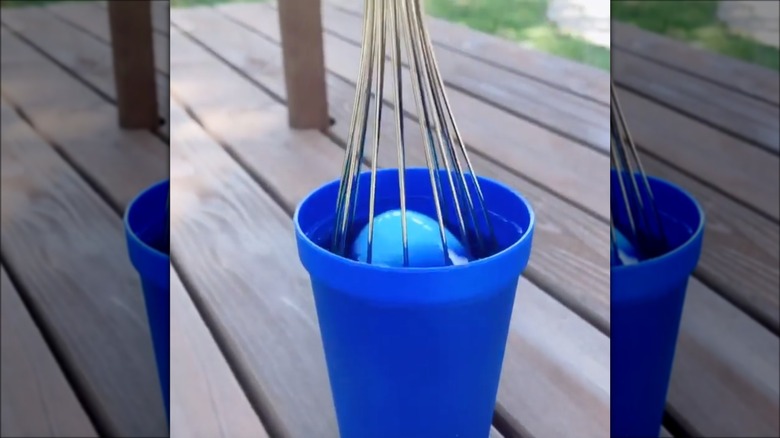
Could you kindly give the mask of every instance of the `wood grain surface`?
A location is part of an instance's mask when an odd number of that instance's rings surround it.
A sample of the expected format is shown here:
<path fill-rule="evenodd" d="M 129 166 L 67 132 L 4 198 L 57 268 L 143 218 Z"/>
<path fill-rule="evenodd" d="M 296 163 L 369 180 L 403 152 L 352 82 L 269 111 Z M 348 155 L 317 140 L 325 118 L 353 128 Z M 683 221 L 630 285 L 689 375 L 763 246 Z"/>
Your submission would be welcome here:
<path fill-rule="evenodd" d="M 184 287 L 177 272 L 171 267 L 171 331 L 170 344 L 171 378 L 170 382 L 171 410 L 171 438 L 267 438 L 268 436 L 216 343 Z"/>
<path fill-rule="evenodd" d="M 68 382 L 39 330 L 10 280 L 4 267 L 1 268 L 0 290 L 2 301 L 0 322 L 1 352 L 0 406 L 1 404 L 0 436 L 25 438 L 62 437 L 97 437 L 96 431 Z M 3 112 L 9 110 L 3 105 Z"/>
<path fill-rule="evenodd" d="M 263 412 L 264 425 L 271 435 L 331 437 L 336 435 L 336 424 L 308 278 L 297 260 L 290 219 L 220 146 L 211 139 L 174 103 L 172 107 L 171 184 L 174 195 L 171 199 L 172 254 L 175 262 L 184 268 L 193 299 L 201 304 L 203 317 L 220 343 L 250 401 Z M 172 79 L 177 77 L 176 63 L 172 62 Z"/>
<path fill-rule="evenodd" d="M 722 86 L 777 105 L 780 104 L 780 78 L 776 71 L 734 58 L 721 55 L 704 49 L 682 44 L 669 38 L 643 30 L 633 25 L 613 21 L 610 27 L 613 35 L 612 46 L 616 47 L 661 64 Z"/>
<path fill-rule="evenodd" d="M 448 97 L 464 140 L 470 148 L 471 156 L 479 152 L 508 167 L 576 204 L 596 213 L 607 215 L 609 210 L 608 157 L 473 97 L 448 87 Z M 274 20 L 275 11 L 266 5 L 250 4 L 231 4 L 217 8 L 230 18 L 251 28 L 257 33 L 277 43 L 279 39 L 278 26 Z M 355 83 L 359 64 L 360 48 L 332 35 L 326 34 L 324 40 L 327 69 L 348 82 Z M 403 73 L 404 102 L 414 102 L 409 73 Z M 385 84 L 385 101 L 392 104 L 392 83 L 388 80 Z M 413 104 L 404 107 L 406 113 L 416 117 L 417 111 Z M 540 161 L 548 164 L 544 166 L 535 165 Z"/>
<path fill-rule="evenodd" d="M 12 34 L 2 31 L 2 79 L 3 95 L 16 106 L 23 109 L 25 115 L 38 131 L 53 142 L 56 148 L 66 155 L 78 169 L 90 175 L 92 180 L 106 189 L 104 193 L 116 209 L 123 211 L 125 206 L 143 189 L 164 178 L 168 172 L 168 151 L 163 142 L 146 130 L 128 131 L 117 129 L 116 108 L 89 88 L 22 42 Z"/>
<path fill-rule="evenodd" d="M 3 10 L 2 23 L 34 45 L 37 49 L 45 52 L 61 66 L 79 76 L 85 83 L 99 91 L 104 98 L 112 103 L 116 103 L 116 90 L 113 69 L 111 47 L 96 39 L 91 35 L 64 22 L 46 8 L 13 8 Z M 168 112 L 168 76 L 157 72 L 156 77 L 158 91 L 158 110 L 161 118 L 166 120 Z"/>
<path fill-rule="evenodd" d="M 2 152 L 2 252 L 6 265 L 14 271 L 40 318 L 41 329 L 57 344 L 62 365 L 67 368 L 74 385 L 83 396 L 97 426 L 110 435 L 156 437 L 168 434 L 155 369 L 140 283 L 125 254 L 122 222 L 116 214 L 56 152 L 40 138 L 4 102 Z"/>
<path fill-rule="evenodd" d="M 725 436 L 758 437 L 780 436 L 780 419 L 777 414 L 780 410 L 780 342 L 777 337 L 725 300 L 709 290 L 693 277 L 689 282 L 668 398 L 668 405 L 672 413 L 693 436 L 716 437 Z"/>
<path fill-rule="evenodd" d="M 613 49 L 611 53 L 612 77 L 616 84 L 672 107 L 676 111 L 683 113 L 706 124 L 714 126 L 730 134 L 749 141 L 774 154 L 780 153 L 780 110 L 777 106 L 703 80 L 697 80 L 684 73 L 648 60 L 621 49 Z"/>
<path fill-rule="evenodd" d="M 290 131 L 285 122 L 285 108 L 209 54 L 173 30 L 171 38 L 174 56 L 172 60 L 173 77 L 172 90 L 176 99 L 186 104 L 188 110 L 202 123 L 217 142 L 222 143 L 261 181 L 264 188 L 282 203 L 283 209 L 289 213 L 305 194 L 337 173 L 344 152 L 316 131 Z M 528 436 L 543 436 L 553 432 L 579 429 L 595 436 L 606 430 L 608 419 L 608 362 L 607 338 L 601 335 L 591 326 L 527 283 L 521 287 L 517 312 L 528 317 L 519 317 L 515 327 L 526 337 L 534 337 L 543 332 L 556 332 L 554 328 L 539 330 L 528 326 L 544 326 L 544 322 L 531 322 L 535 311 L 554 319 L 556 326 L 570 324 L 574 326 L 563 328 L 562 340 L 552 347 L 542 343 L 541 347 L 527 339 L 510 341 L 508 356 L 513 358 L 505 364 L 500 403 L 506 398 L 509 406 L 502 414 L 513 418 L 512 423 L 523 424 Z M 562 383 L 570 388 L 568 392 L 588 400 L 594 411 L 579 413 L 580 408 L 575 400 L 554 402 L 570 413 L 571 422 L 557 424 L 532 413 L 551 402 L 534 402 L 534 397 L 549 398 L 543 388 L 563 372 L 572 378 Z M 590 356 L 594 367 L 584 371 L 570 370 L 565 359 L 569 354 Z M 197 10 L 173 11 L 172 18 L 177 25 L 195 26 Z M 200 83 L 218 84 L 214 93 L 199 93 L 196 86 Z M 565 341 L 575 336 L 572 332 L 582 333 L 585 338 L 578 341 Z M 541 363 L 524 359 L 524 355 L 538 355 Z M 223 29 L 211 23 L 212 29 L 220 29 L 214 35 L 225 36 Z M 544 353 L 537 352 L 536 348 L 554 348 Z M 515 381 L 529 375 L 536 377 L 520 382 Z M 546 303 L 554 303 L 551 310 L 544 308 Z M 540 359 L 553 354 L 554 359 Z M 534 294 L 523 292 L 533 288 Z"/>

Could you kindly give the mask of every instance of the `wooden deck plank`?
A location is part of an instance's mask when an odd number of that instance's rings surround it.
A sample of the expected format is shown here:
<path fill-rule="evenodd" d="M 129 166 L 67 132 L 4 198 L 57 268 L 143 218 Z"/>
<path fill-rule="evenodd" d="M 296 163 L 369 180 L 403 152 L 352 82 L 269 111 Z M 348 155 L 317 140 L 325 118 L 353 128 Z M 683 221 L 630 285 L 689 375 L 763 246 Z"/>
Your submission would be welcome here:
<path fill-rule="evenodd" d="M 780 104 L 780 77 L 775 71 L 731 57 L 724 56 L 705 49 L 695 47 L 639 28 L 634 25 L 613 21 L 611 30 L 613 35 L 612 46 L 622 49 L 652 61 L 710 81 L 722 86 L 777 105 Z"/>
<path fill-rule="evenodd" d="M 510 167 L 523 175 L 574 203 L 601 215 L 608 215 L 609 207 L 609 161 L 608 157 L 536 125 L 528 122 L 470 96 L 448 87 L 448 97 L 463 137 L 473 156 L 476 151 L 493 158 L 496 162 Z M 268 38 L 278 43 L 279 33 L 274 10 L 264 4 L 229 4 L 216 8 L 234 20 L 242 23 Z M 350 82 L 355 83 L 360 57 L 360 48 L 326 33 L 324 40 L 327 70 Z M 409 73 L 403 75 L 404 102 L 414 102 Z M 392 104 L 392 81 L 386 81 L 385 101 Z M 404 108 L 408 114 L 417 115 L 417 110 L 413 104 Z"/>
<path fill-rule="evenodd" d="M 599 103 L 605 106 L 609 106 L 609 73 L 590 66 L 525 47 L 515 42 L 471 29 L 463 25 L 428 16 L 427 22 L 434 46 L 456 50 L 474 59 L 535 80 Z M 327 0 L 327 2 L 357 16 L 362 16 L 363 2 L 352 0 Z"/>
<path fill-rule="evenodd" d="M 746 140 L 774 154 L 780 153 L 780 110 L 777 106 L 751 97 L 652 62 L 620 49 L 612 49 L 612 78 L 616 84 L 669 106 L 680 112 L 730 134 Z"/>
<path fill-rule="evenodd" d="M 2 361 L 0 387 L 1 410 L 0 437 L 76 437 L 81 438 L 98 436 L 91 422 L 65 377 L 43 337 L 9 278 L 4 267 L 1 267 L 0 292 L 2 299 L 2 316 L 0 320 L 1 351 Z M 10 120 L 4 113 L 10 109 L 3 104 L 3 121 Z"/>
<path fill-rule="evenodd" d="M 692 436 L 722 436 L 757 437 L 780 436 L 780 419 L 777 414 L 780 410 L 780 342 L 777 337 L 722 298 L 708 290 L 701 282 L 693 278 L 689 282 L 668 398 L 668 408 Z"/>
<path fill-rule="evenodd" d="M 37 130 L 53 143 L 75 166 L 89 174 L 99 186 L 106 188 L 106 194 L 115 208 L 122 209 L 142 190 L 165 176 L 168 171 L 168 151 L 162 141 L 146 130 L 126 131 L 117 128 L 115 107 L 104 100 L 96 93 L 36 52 L 13 35 L 2 30 L 2 79 L 3 95 L 14 105 L 22 109 Z"/>
<path fill-rule="evenodd" d="M 77 73 L 80 78 L 98 91 L 112 103 L 116 103 L 116 91 L 113 70 L 111 48 L 85 32 L 77 29 L 61 20 L 46 8 L 13 8 L 4 10 L 2 17 L 2 24 L 22 35 L 39 49 L 46 53 L 67 69 Z M 158 111 L 162 119 L 167 119 L 168 109 L 168 77 L 158 72 L 156 76 L 158 91 Z"/>
<path fill-rule="evenodd" d="M 272 60 L 276 57 L 272 54 L 259 54 L 249 48 L 259 46 L 259 41 L 249 40 L 245 36 L 240 40 L 231 39 L 233 46 L 220 47 L 220 54 L 224 54 L 228 59 L 245 59 L 249 61 L 235 62 L 239 64 L 243 62 L 252 63 L 254 67 L 252 76 L 261 79 L 261 83 L 266 87 L 273 87 L 273 82 L 268 81 L 268 77 L 273 77 L 277 68 Z M 692 369 L 703 369 L 711 359 L 703 354 L 685 354 L 679 353 L 677 359 Z M 685 319 L 692 321 L 701 321 L 702 317 L 698 316 L 708 312 L 708 304 L 705 300 L 704 304 L 699 303 L 687 305 Z M 731 406 L 744 406 L 744 402 L 739 398 L 727 400 L 720 400 L 721 405 L 718 410 L 724 418 L 730 418 L 728 414 Z M 761 342 L 764 350 L 758 361 L 764 363 L 771 363 L 773 355 L 777 355 L 772 343 L 765 340 Z M 678 372 L 674 382 L 675 387 L 684 392 L 692 389 L 692 381 L 687 378 L 686 374 Z M 709 344 L 713 344 L 726 351 L 732 351 L 735 345 L 710 337 L 705 333 L 698 333 L 700 337 Z M 695 381 L 702 385 L 708 385 L 714 382 L 719 382 L 720 376 L 705 373 L 697 375 Z M 719 383 L 721 388 L 756 385 L 759 383 L 749 380 L 736 385 L 729 382 Z M 702 401 L 694 399 L 686 406 L 680 403 L 681 407 L 680 411 L 684 413 L 696 407 Z M 226 101 L 243 93 L 237 86 L 228 93 L 231 97 L 225 97 Z M 197 90 L 197 80 L 183 84 L 188 89 Z M 694 424 L 707 421 L 707 416 L 700 415 L 692 420 Z M 731 317 L 750 321 L 745 315 L 735 310 L 735 316 Z M 760 335 L 763 329 L 754 325 L 751 330 Z M 749 339 L 753 334 L 750 330 L 741 335 Z M 727 367 L 733 371 L 740 369 L 738 365 Z M 715 308 L 712 312 L 719 314 L 722 309 Z M 705 293 L 714 296 L 711 291 L 704 288 Z M 720 314 L 725 320 L 729 320 L 729 316 Z M 178 23 L 178 15 L 174 15 L 174 21 Z M 744 424 L 749 424 L 751 418 L 747 418 Z M 256 68 L 259 64 L 264 68 Z M 282 93 L 277 88 L 276 93 Z M 698 287 L 704 287 L 698 282 Z M 208 24 L 213 27 L 214 23 Z M 214 102 L 219 99 L 213 98 Z"/>
<path fill-rule="evenodd" d="M 752 147 L 747 143 L 673 111 L 619 86 L 617 93 L 634 139 L 646 152 L 669 162 L 757 210 L 776 220 L 780 220 L 780 210 L 778 170 L 780 166 L 780 157 L 758 148 Z"/>
<path fill-rule="evenodd" d="M 335 437 L 336 424 L 327 383 L 326 370 L 316 323 L 309 282 L 302 267 L 297 263 L 290 219 L 256 183 L 174 103 L 172 103 L 171 186 L 176 195 L 171 198 L 171 227 L 177 231 L 171 235 L 172 255 L 175 263 L 183 268 L 195 300 L 203 304 L 203 316 L 220 342 L 251 402 L 263 411 L 264 424 L 271 435 Z M 172 77 L 175 83 L 178 73 L 172 61 Z"/>
<path fill-rule="evenodd" d="M 178 218 L 175 227 L 193 232 L 207 224 L 204 216 L 219 203 L 222 218 L 229 218 L 230 230 L 222 228 L 218 241 L 204 241 L 202 228 L 198 239 L 181 237 L 181 247 L 177 249 L 174 236 L 174 255 L 192 275 L 204 294 L 218 294 L 211 285 L 229 279 L 209 279 L 194 270 L 206 263 L 229 263 L 237 274 L 229 275 L 238 284 L 257 284 L 252 278 L 263 273 L 255 273 L 259 262 L 276 273 L 273 277 L 290 276 L 273 281 L 285 283 L 284 287 L 272 284 L 262 291 L 256 291 L 262 298 L 242 293 L 243 310 L 231 309 L 233 303 L 215 302 L 216 297 L 207 298 L 216 317 L 225 320 L 218 324 L 233 326 L 230 337 L 241 346 L 239 354 L 243 355 L 260 349 L 245 344 L 240 314 L 267 315 L 268 332 L 279 333 L 280 318 L 299 320 L 306 314 L 307 322 L 299 321 L 296 330 L 284 328 L 285 356 L 272 355 L 270 351 L 249 361 L 260 361 L 281 373 L 292 355 L 317 356 L 316 364 L 304 370 L 288 370 L 284 377 L 252 379 L 259 385 L 287 386 L 286 390 L 276 389 L 277 397 L 263 397 L 276 410 L 275 417 L 284 417 L 279 427 L 294 436 L 309 436 L 311 426 L 331 423 L 331 407 L 320 347 L 307 352 L 297 350 L 319 341 L 311 295 L 305 271 L 297 264 L 290 268 L 286 262 L 296 257 L 294 242 L 288 239 L 259 243 L 274 236 L 287 235 L 293 230 L 287 214 L 278 229 L 258 231 L 258 227 L 247 222 L 257 213 L 267 218 L 262 228 L 271 228 L 270 197 L 249 187 L 249 175 L 239 176 L 239 167 L 235 164 L 230 176 L 222 174 L 207 177 L 189 174 L 186 169 L 196 167 L 227 168 L 229 156 L 215 144 L 187 152 L 187 159 L 180 158 L 177 133 L 172 147 L 175 191 L 188 191 L 186 216 L 177 214 L 177 207 L 172 205 L 172 215 Z M 500 397 L 515 399 L 525 407 L 512 411 L 531 433 L 526 436 L 540 436 L 577 430 L 583 436 L 603 436 L 608 426 L 608 338 L 524 280 L 519 290 L 516 310 L 520 315 L 514 322 L 504 371 Z M 343 152 L 317 133 L 310 131 L 290 131 L 286 124 L 285 108 L 277 103 L 261 99 L 262 93 L 244 81 L 246 99 L 231 106 L 214 106 L 213 100 L 184 83 L 181 89 L 176 84 L 180 75 L 175 57 L 172 62 L 174 96 L 192 105 L 196 115 L 226 138 L 219 139 L 233 145 L 242 145 L 249 153 L 234 151 L 266 169 L 273 168 L 280 178 L 265 180 L 283 199 L 284 208 L 289 212 L 300 198 L 291 198 L 290 193 L 302 193 L 331 178 Z M 257 242 L 252 248 L 274 247 L 274 254 L 256 254 L 254 259 L 229 262 L 226 244 L 219 244 L 224 239 L 231 242 Z M 320 160 L 315 168 L 310 162 L 284 168 L 300 161 L 304 150 L 317 151 L 328 150 L 330 167 Z M 571 422 L 552 421 L 540 410 L 554 402 Z M 317 406 L 301 406 L 305 401 L 291 401 L 303 376 L 308 383 L 303 393 L 307 404 L 312 398 L 319 401 Z M 231 95 L 241 81 L 221 80 L 213 83 L 226 89 L 218 95 Z M 567 372 L 571 363 L 564 358 L 571 357 L 587 358 L 587 366 Z M 205 198 L 197 192 L 210 193 L 217 188 L 221 184 L 220 193 L 242 201 L 229 201 L 221 196 Z M 271 314 L 269 309 L 247 308 L 261 305 L 271 307 L 277 299 L 288 304 Z M 259 333 L 258 318 L 254 316 L 253 329 L 256 343 L 269 344 Z M 182 53 L 175 31 L 172 35 L 173 53 Z M 318 436 L 332 436 L 336 429 L 318 429 Z M 557 401 L 538 401 L 563 393 L 568 394 Z M 297 175 L 296 187 L 288 186 L 290 174 Z M 549 391 L 552 386 L 564 384 L 569 390 Z M 291 419 L 295 411 L 307 413 L 307 417 Z M 598 414 L 583 412 L 582 405 L 598 410 Z M 541 341 L 542 336 L 560 339 L 552 343 Z M 214 249 L 210 255 L 199 249 L 204 245 Z M 197 70 L 206 73 L 214 70 L 198 65 Z M 230 181 L 233 187 L 226 187 L 220 181 Z M 560 374 L 568 374 L 570 379 L 559 379 Z M 183 175 L 177 177 L 179 165 Z M 248 217 L 243 211 L 255 212 Z M 205 160 L 199 165 L 192 160 Z M 312 357 L 303 359 L 308 365 Z M 187 144 L 196 142 L 188 137 Z M 185 64 L 193 66 L 191 58 Z M 321 418 L 308 418 L 316 414 Z M 264 198 L 262 205 L 255 205 Z"/>
<path fill-rule="evenodd" d="M 216 343 L 188 294 L 177 273 L 172 266 L 171 271 L 171 343 L 170 360 L 172 365 L 170 385 L 171 405 L 171 438 L 267 438 L 268 436 Z M 173 198 L 178 194 L 173 191 Z"/>
<path fill-rule="evenodd" d="M 2 151 L 2 253 L 7 266 L 16 273 L 41 319 L 42 328 L 58 346 L 63 363 L 100 429 L 111 435 L 159 437 L 167 432 L 139 280 L 125 254 L 122 221 L 77 174 L 13 112 L 4 112 Z"/>
<path fill-rule="evenodd" d="M 479 173 L 505 182 L 520 190 L 535 207 L 539 225 L 534 240 L 536 249 L 527 271 L 530 278 L 535 282 L 606 332 L 609 326 L 608 265 L 608 228 L 602 223 L 517 176 L 476 155 L 471 155 L 472 162 Z M 285 89 L 281 73 L 280 51 L 278 47 L 258 36 L 238 27 L 207 9 L 190 8 L 185 11 L 177 10 L 173 15 L 174 25 L 190 31 L 202 43 L 229 59 L 234 68 L 238 69 L 283 101 Z M 329 111 L 337 121 L 330 132 L 344 143 L 348 135 L 348 120 L 352 110 L 354 87 L 331 76 L 328 81 Z M 181 71 L 176 88 L 197 89 L 203 86 L 205 74 L 197 70 L 208 68 L 201 65 L 209 58 L 195 44 L 178 44 L 176 58 L 183 63 L 199 63 L 200 67 Z M 414 119 L 407 117 L 406 122 L 411 130 L 408 139 L 408 162 L 424 167 L 422 140 L 417 133 Z M 216 105 L 243 99 L 246 88 L 239 85 L 231 88 L 221 84 L 222 94 L 200 93 Z M 395 148 L 389 147 L 380 151 L 379 166 L 395 165 Z M 382 133 L 388 144 L 394 144 L 393 118 L 384 116 Z M 211 69 L 229 69 L 212 60 Z M 337 175 L 339 170 L 334 168 L 328 175 Z M 290 190 L 295 190 L 295 184 L 289 184 Z M 387 105 L 384 111 L 393 111 Z M 203 29 L 214 30 L 207 33 Z"/>
<path fill-rule="evenodd" d="M 495 66 L 478 61 L 458 51 L 445 47 L 435 47 L 435 53 L 437 62 L 445 83 L 460 91 L 474 96 L 524 119 L 608 153 L 609 149 L 609 129 L 604 125 L 609 116 L 609 108 L 606 106 Z M 362 18 L 326 2 L 323 6 L 323 14 L 326 31 L 334 35 L 338 35 L 358 46 L 361 44 Z M 267 3 L 272 7 L 277 3 Z"/>
<path fill-rule="evenodd" d="M 100 7 L 96 2 L 88 1 L 64 1 L 47 6 L 49 10 L 63 20 L 86 31 L 102 41 L 110 42 L 110 33 L 108 15 L 105 7 Z M 153 36 L 155 41 L 154 46 L 155 66 L 159 72 L 167 75 L 169 71 L 168 35 L 156 31 Z M 161 8 L 155 7 L 152 13 L 159 13 Z"/>

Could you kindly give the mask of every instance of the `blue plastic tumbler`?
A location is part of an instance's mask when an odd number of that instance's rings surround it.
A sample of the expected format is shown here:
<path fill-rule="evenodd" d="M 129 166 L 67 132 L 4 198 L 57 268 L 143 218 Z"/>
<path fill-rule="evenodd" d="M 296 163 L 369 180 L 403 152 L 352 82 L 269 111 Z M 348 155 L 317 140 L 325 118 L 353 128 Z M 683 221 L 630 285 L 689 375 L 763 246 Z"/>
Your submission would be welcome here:
<path fill-rule="evenodd" d="M 168 206 L 169 184 L 167 180 L 155 184 L 139 194 L 130 204 L 126 211 L 124 220 L 126 237 L 130 259 L 141 279 L 148 320 L 151 332 L 157 366 L 158 376 L 167 417 L 169 413 L 169 296 L 170 262 L 168 242 Z"/>
<path fill-rule="evenodd" d="M 294 219 L 300 259 L 310 275 L 341 438 L 487 437 L 490 429 L 517 283 L 530 257 L 535 216 L 529 204 L 511 188 L 486 178 L 478 178 L 486 203 L 489 208 L 497 245 L 492 254 L 464 265 L 427 268 L 400 268 L 376 266 L 338 256 L 328 250 L 333 226 L 339 181 L 328 183 L 308 195 L 297 208 Z M 409 209 L 435 217 L 428 168 L 406 170 L 406 200 Z M 377 172 L 376 215 L 399 207 L 398 169 L 386 169 Z M 360 174 L 356 211 L 367 211 L 370 172 Z M 353 224 L 358 229 L 368 219 L 364 217 Z M 447 194 L 442 205 L 448 205 Z"/>
<path fill-rule="evenodd" d="M 697 265 L 701 252 L 704 222 L 704 213 L 694 198 L 680 188 L 660 179 L 648 177 L 670 250 L 661 256 L 630 265 L 613 266 L 611 270 L 611 434 L 617 438 L 659 437 L 688 280 Z M 627 220 L 626 207 L 620 196 L 613 196 L 613 223 L 620 224 Z M 617 173 L 612 172 L 612 187 L 617 187 Z"/>

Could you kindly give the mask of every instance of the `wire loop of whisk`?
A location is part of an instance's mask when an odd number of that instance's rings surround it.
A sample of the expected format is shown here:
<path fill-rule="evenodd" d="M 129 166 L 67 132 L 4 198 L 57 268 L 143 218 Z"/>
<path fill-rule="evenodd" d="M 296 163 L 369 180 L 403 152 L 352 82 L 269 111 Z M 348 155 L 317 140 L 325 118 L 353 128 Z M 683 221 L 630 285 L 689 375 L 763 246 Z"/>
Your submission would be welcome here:
<path fill-rule="evenodd" d="M 471 254 L 488 254 L 495 245 L 495 236 L 483 194 L 453 114 L 436 61 L 420 0 L 365 0 L 362 46 L 357 85 L 337 200 L 336 217 L 331 248 L 335 254 L 346 254 L 351 225 L 360 214 L 356 210 L 359 179 L 365 159 L 365 148 L 369 135 L 369 122 L 374 124 L 369 146 L 371 150 L 368 213 L 368 264 L 371 260 L 376 210 L 377 170 L 383 120 L 386 64 L 388 56 L 394 106 L 393 121 L 397 149 L 398 187 L 400 195 L 401 225 L 404 267 L 409 265 L 409 246 L 407 221 L 406 176 L 407 158 L 404 116 L 404 89 L 402 53 L 405 53 L 409 72 L 409 83 L 417 114 L 442 248 L 445 265 L 450 263 L 447 238 L 447 225 L 456 226 L 462 241 Z"/>
<path fill-rule="evenodd" d="M 614 223 L 617 210 L 614 194 L 612 198 L 611 238 L 613 255 L 619 253 L 617 233 L 624 235 L 637 251 L 640 259 L 646 259 L 658 256 L 668 251 L 668 240 L 664 228 L 661 215 L 656 206 L 654 196 L 636 147 L 627 125 L 614 85 L 611 83 L 611 164 L 615 172 L 618 187 L 612 189 L 613 193 L 617 190 L 626 214 L 617 216 L 622 219 L 625 215 L 624 223 Z"/>

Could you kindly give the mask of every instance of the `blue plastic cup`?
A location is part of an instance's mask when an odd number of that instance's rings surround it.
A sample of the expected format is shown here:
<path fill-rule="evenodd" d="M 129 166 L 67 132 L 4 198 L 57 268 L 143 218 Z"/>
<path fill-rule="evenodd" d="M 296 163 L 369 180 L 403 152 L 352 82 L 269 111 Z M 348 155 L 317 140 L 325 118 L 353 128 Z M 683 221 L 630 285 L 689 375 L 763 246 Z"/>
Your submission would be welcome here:
<path fill-rule="evenodd" d="M 154 185 L 143 191 L 131 202 L 126 211 L 124 220 L 126 237 L 130 259 L 141 279 L 148 320 L 151 332 L 160 385 L 167 418 L 169 414 L 169 352 L 170 268 L 168 225 L 168 208 L 169 182 L 165 180 Z"/>
<path fill-rule="evenodd" d="M 341 438 L 487 437 L 490 429 L 517 283 L 530 257 L 535 216 L 530 206 L 518 193 L 506 186 L 486 178 L 479 178 L 498 246 L 492 255 L 463 265 L 431 268 L 394 268 L 371 265 L 338 256 L 327 250 L 332 233 L 339 181 L 328 183 L 308 195 L 297 208 L 294 219 L 300 260 L 310 275 Z M 427 168 L 406 170 L 407 208 L 436 218 Z M 377 173 L 376 215 L 399 207 L 398 169 L 384 169 Z M 370 173 L 360 174 L 357 211 L 367 211 Z M 449 202 L 445 193 L 443 206 Z"/>
<path fill-rule="evenodd" d="M 660 179 L 648 177 L 670 250 L 661 256 L 631 265 L 613 266 L 611 270 L 611 430 L 613 438 L 659 437 L 688 280 L 697 265 L 701 253 L 704 224 L 704 213 L 694 198 L 677 186 Z M 621 196 L 613 195 L 612 215 L 615 225 L 627 221 L 626 208 Z M 618 187 L 617 174 L 612 171 L 612 187 Z"/>

